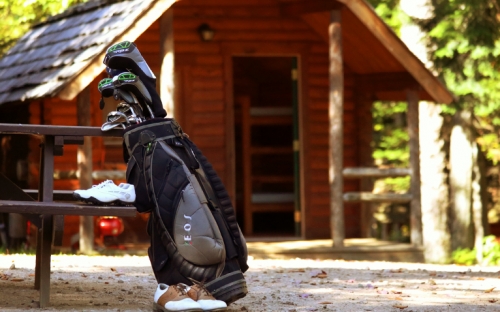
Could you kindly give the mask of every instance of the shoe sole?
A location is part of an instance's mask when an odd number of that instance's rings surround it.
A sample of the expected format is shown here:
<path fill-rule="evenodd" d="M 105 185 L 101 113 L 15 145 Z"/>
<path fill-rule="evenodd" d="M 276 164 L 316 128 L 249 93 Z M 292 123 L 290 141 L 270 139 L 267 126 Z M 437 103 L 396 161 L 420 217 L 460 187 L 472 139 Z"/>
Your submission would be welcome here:
<path fill-rule="evenodd" d="M 156 303 L 153 303 L 153 311 L 158 312 L 200 312 L 204 311 L 204 310 L 197 308 L 191 309 L 177 310 L 173 310 L 167 309 L 164 307 L 163 307 Z M 212 310 L 213 312 L 218 311 L 216 310 Z"/>
<path fill-rule="evenodd" d="M 90 204 L 96 205 L 109 206 L 118 206 L 116 205 L 123 206 L 133 206 L 133 203 L 129 202 L 124 202 L 119 200 L 115 200 L 110 202 L 103 202 L 94 197 L 85 198 L 76 193 L 73 193 L 73 197 L 77 200 Z"/>

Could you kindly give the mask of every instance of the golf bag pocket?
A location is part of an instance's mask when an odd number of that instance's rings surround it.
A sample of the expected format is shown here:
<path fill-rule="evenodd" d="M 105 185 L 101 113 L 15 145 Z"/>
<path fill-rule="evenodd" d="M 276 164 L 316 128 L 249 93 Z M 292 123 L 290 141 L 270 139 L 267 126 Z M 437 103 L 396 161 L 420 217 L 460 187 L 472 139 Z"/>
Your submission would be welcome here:
<path fill-rule="evenodd" d="M 183 191 L 183 194 L 179 203 L 174 223 L 174 240 L 178 248 L 178 252 L 187 260 L 198 265 L 210 265 L 222 262 L 225 258 L 225 250 L 222 237 L 213 217 L 206 204 L 201 202 L 195 192 L 192 184 L 190 182 Z"/>
<path fill-rule="evenodd" d="M 139 213 L 145 213 L 150 212 L 154 208 L 154 204 L 149 197 L 144 177 L 142 164 L 143 164 L 141 157 L 138 161 L 134 154 L 132 155 L 127 163 L 126 178 L 127 183 L 133 184 L 136 192 L 136 199 L 134 205 Z"/>

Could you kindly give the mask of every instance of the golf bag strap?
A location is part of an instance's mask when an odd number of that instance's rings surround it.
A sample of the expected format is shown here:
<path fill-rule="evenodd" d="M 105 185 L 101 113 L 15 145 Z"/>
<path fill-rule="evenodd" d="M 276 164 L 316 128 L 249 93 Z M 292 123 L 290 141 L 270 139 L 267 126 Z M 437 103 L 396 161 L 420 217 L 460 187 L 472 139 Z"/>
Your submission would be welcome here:
<path fill-rule="evenodd" d="M 172 139 L 177 137 L 182 138 L 184 134 L 179 124 L 173 119 L 168 119 L 158 118 L 156 119 L 152 119 L 134 126 L 128 127 L 124 134 L 124 142 L 127 149 L 129 155 L 132 155 L 135 149 L 139 146 L 147 144 L 149 142 L 144 142 L 144 137 L 141 137 L 141 133 L 145 130 L 148 130 L 155 135 L 150 141 L 151 142 L 155 140 L 165 140 Z"/>

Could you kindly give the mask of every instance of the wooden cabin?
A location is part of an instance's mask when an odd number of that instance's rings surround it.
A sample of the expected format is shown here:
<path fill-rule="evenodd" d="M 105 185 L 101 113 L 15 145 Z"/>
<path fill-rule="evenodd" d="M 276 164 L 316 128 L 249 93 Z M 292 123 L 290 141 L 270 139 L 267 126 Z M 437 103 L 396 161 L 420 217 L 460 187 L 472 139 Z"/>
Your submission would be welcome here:
<path fill-rule="evenodd" d="M 448 104 L 454 98 L 440 81 L 433 76 L 364 0 L 187 0 L 131 1 L 101 0 L 79 5 L 32 28 L 0 62 L 0 108 L 23 112 L 23 123 L 63 125 L 77 125 L 77 102 L 89 104 L 91 126 L 100 126 L 111 107 L 100 111 L 97 84 L 105 76 L 102 61 L 108 46 L 124 40 L 134 41 L 158 78 L 157 87 L 170 117 L 174 116 L 211 162 L 224 182 L 235 205 L 242 229 L 247 236 L 294 236 L 306 239 L 337 237 L 364 237 L 367 224 L 360 191 L 371 191 L 368 176 L 358 175 L 356 179 L 344 179 L 345 168 L 373 167 L 371 152 L 372 131 L 371 110 L 374 100 L 409 101 L 409 118 L 413 173 L 418 172 L 418 114 L 418 99 Z M 92 142 L 92 165 L 96 184 L 104 176 L 99 173 L 110 171 L 124 172 L 121 141 L 94 138 Z M 62 157 L 56 158 L 55 189 L 77 189 L 77 148 L 68 147 Z M 36 188 L 38 171 L 38 142 L 30 139 L 27 143 L 29 170 L 27 186 Z M 418 174 L 412 176 L 412 209 L 420 209 Z M 77 217 L 66 219 L 66 230 L 75 232 Z"/>

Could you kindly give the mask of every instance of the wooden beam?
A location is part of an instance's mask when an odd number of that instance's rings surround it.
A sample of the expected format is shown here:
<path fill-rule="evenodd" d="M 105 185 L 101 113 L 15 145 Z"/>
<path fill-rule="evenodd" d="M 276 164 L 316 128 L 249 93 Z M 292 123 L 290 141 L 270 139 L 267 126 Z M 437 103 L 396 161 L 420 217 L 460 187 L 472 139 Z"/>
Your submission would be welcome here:
<path fill-rule="evenodd" d="M 343 179 L 342 175 L 343 161 L 343 100 L 344 80 L 342 48 L 341 12 L 339 10 L 331 11 L 331 17 L 328 31 L 330 40 L 329 53 L 329 59 L 330 63 L 329 74 L 330 85 L 329 90 L 329 173 L 330 195 L 330 228 L 333 241 L 335 247 L 343 247 L 345 235 L 344 222 L 344 208 L 342 196 L 343 190 Z"/>
<path fill-rule="evenodd" d="M 175 0 L 158 0 L 153 2 L 152 6 L 133 23 L 128 29 L 113 40 L 113 43 L 124 41 L 134 41 L 145 31 L 169 8 L 177 1 Z M 106 53 L 106 49 L 94 58 L 85 69 L 68 83 L 57 95 L 60 98 L 64 100 L 72 100 L 99 75 L 102 73 L 105 67 L 102 63 Z"/>
<path fill-rule="evenodd" d="M 380 73 L 372 74 L 356 75 L 355 77 L 356 83 L 360 89 L 361 89 L 365 92 L 371 93 L 389 91 L 404 91 L 407 89 L 417 89 L 420 85 L 410 73 L 406 72 L 400 72 L 398 73 Z"/>
<path fill-rule="evenodd" d="M 382 203 L 406 203 L 410 202 L 413 198 L 411 194 L 375 194 L 368 192 L 350 192 L 343 194 L 343 200 L 347 202 L 361 202 Z"/>
<path fill-rule="evenodd" d="M 343 4 L 336 1 L 330 0 L 310 0 L 306 1 L 303 1 L 284 3 L 280 5 L 280 9 L 283 16 L 297 16 L 310 13 L 336 10 L 340 10 L 343 6 Z"/>
<path fill-rule="evenodd" d="M 373 141 L 373 118 L 372 113 L 373 103 L 371 93 L 367 92 L 356 83 L 355 88 L 356 95 L 354 96 L 356 108 L 355 109 L 355 115 L 359 125 L 356 129 L 357 144 L 358 166 L 373 168 L 374 164 L 372 143 Z M 375 222 L 374 213 L 374 204 L 367 202 L 362 202 L 360 205 L 360 233 L 361 237 L 368 238 L 374 236 L 373 226 Z M 374 185 L 374 179 L 362 176 L 359 180 L 359 191 L 366 192 L 372 192 Z M 343 177 L 346 178 L 346 169 L 358 169 L 356 168 L 345 168 L 343 171 Z M 367 168 L 358 168 L 362 170 Z"/>
<path fill-rule="evenodd" d="M 8 213 L 19 213 L 45 215 L 64 215 L 87 216 L 115 216 L 132 217 L 136 216 L 137 212 L 136 208 L 132 206 L 99 206 L 84 204 L 79 204 L 59 202 L 46 202 L 42 203 L 35 201 L 24 201 L 2 200 L 0 203 L 0 211 Z"/>
<path fill-rule="evenodd" d="M 163 107 L 166 111 L 168 116 L 171 118 L 175 118 L 175 77 L 174 42 L 173 19 L 173 9 L 171 8 L 161 16 L 159 21 L 160 27 L 160 59 L 161 69 L 159 77 L 159 91 L 163 105 Z"/>
<path fill-rule="evenodd" d="M 92 137 L 85 136 L 83 145 L 79 145 L 77 148 L 77 161 L 79 181 L 79 189 L 89 189 L 92 185 Z M 94 221 L 93 217 L 85 216 L 80 216 L 79 219 L 79 250 L 85 254 L 89 254 L 93 251 L 94 237 Z M 78 94 L 77 99 L 77 126 L 91 126 L 91 115 L 90 88 L 86 87 L 83 91 Z"/>
<path fill-rule="evenodd" d="M 409 49 L 394 32 L 376 13 L 364 0 L 337 0 L 346 6 L 374 35 L 408 71 L 433 98 L 435 102 L 447 104 L 451 103 L 455 98 L 447 89 L 424 65 Z"/>
<path fill-rule="evenodd" d="M 411 175 L 411 168 L 389 168 L 385 169 L 375 168 L 365 167 L 367 168 L 343 168 L 343 177 L 351 179 L 368 178 L 377 178 L 398 177 L 402 177 L 406 176 Z"/>
<path fill-rule="evenodd" d="M 410 206 L 410 213 L 411 243 L 415 246 L 419 247 L 423 245 L 422 224 L 421 199 L 420 161 L 419 132 L 419 100 L 417 91 L 408 89 L 407 94 L 408 107 L 407 114 L 407 120 L 409 136 L 410 161 L 410 168 L 412 172 L 410 186 L 410 192 L 413 197 Z"/>

